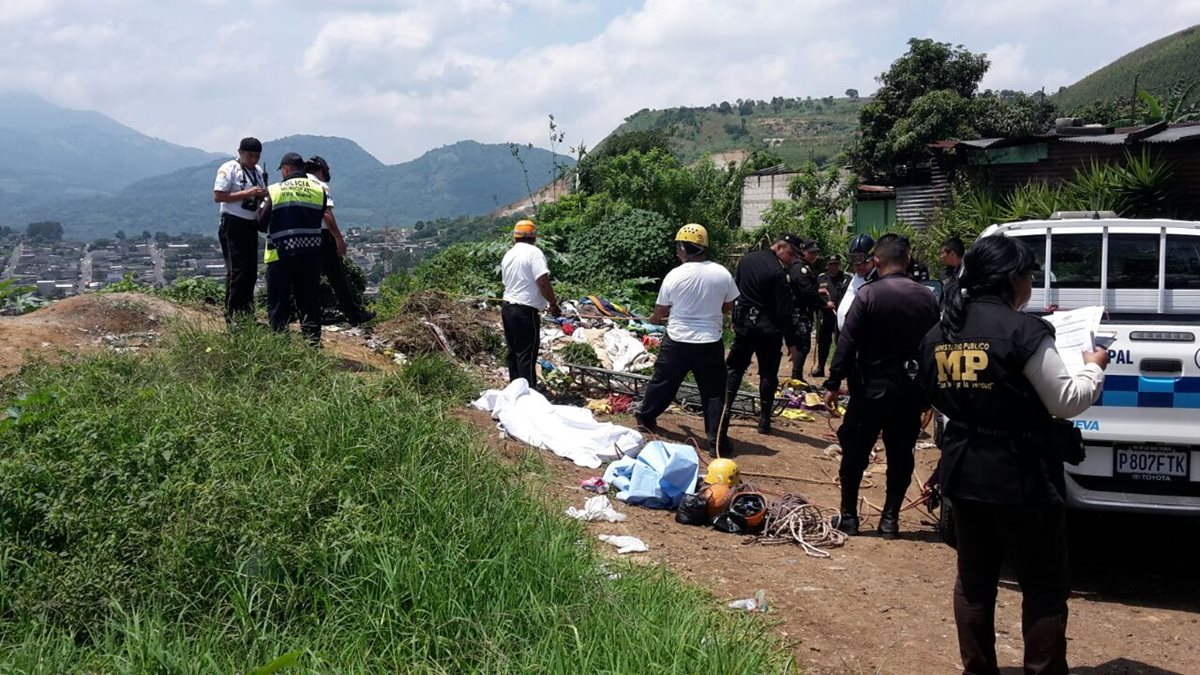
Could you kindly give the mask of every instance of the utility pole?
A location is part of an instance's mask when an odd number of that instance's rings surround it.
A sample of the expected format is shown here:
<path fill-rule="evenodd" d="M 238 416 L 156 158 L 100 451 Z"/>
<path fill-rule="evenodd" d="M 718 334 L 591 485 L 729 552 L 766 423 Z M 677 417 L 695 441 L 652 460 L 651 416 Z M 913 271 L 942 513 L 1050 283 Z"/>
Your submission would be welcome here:
<path fill-rule="evenodd" d="M 1131 98 L 1131 113 L 1130 115 L 1131 125 L 1136 126 L 1136 109 L 1138 97 L 1138 83 L 1139 73 L 1135 73 L 1133 88 L 1133 92 Z"/>

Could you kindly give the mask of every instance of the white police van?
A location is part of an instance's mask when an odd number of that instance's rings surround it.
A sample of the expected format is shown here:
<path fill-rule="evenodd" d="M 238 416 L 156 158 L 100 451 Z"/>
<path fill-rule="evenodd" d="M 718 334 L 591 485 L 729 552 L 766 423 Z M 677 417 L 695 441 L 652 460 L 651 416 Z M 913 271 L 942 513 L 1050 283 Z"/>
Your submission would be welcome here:
<path fill-rule="evenodd" d="M 1082 217 L 1065 214 L 1056 219 L 992 225 L 980 237 L 1003 235 L 1023 240 L 1034 252 L 1042 269 L 1035 277 L 1033 294 L 1026 311 L 1041 313 L 1100 305 L 1107 309 L 1099 333 L 1115 336 L 1100 401 L 1074 420 L 1084 435 L 1087 457 L 1079 466 L 1066 466 L 1067 504 L 1073 508 L 1162 514 L 1166 512 L 1200 516 L 1200 247 L 1200 223 L 1184 221 Z"/>

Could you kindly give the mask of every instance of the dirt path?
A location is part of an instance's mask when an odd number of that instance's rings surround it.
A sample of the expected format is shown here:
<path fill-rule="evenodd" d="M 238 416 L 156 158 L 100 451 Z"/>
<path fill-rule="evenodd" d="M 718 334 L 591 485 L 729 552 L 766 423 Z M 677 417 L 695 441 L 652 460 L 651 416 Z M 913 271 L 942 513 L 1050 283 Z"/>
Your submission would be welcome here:
<path fill-rule="evenodd" d="M 778 631 L 794 643 L 798 662 L 810 673 L 951 673 L 960 671 L 951 601 L 955 562 L 954 551 L 938 540 L 931 518 L 922 509 L 907 510 L 902 516 L 903 540 L 887 543 L 870 531 L 823 559 L 807 557 L 798 546 L 745 545 L 742 537 L 676 524 L 672 513 L 617 505 L 630 519 L 623 523 L 589 525 L 595 533 L 635 534 L 647 542 L 652 551 L 642 556 L 663 563 L 689 581 L 711 589 L 721 601 L 753 596 L 757 589 L 765 590 Z M 1073 673 L 1200 673 L 1200 585 L 1195 564 L 1180 542 L 1196 540 L 1200 527 L 1196 522 L 1089 516 L 1071 519 L 1074 592 L 1070 601 L 1069 654 Z M 735 422 L 732 433 L 740 453 L 737 460 L 742 470 L 825 480 L 836 475 L 837 463 L 821 455 L 832 439 L 828 422 L 778 422 L 773 436 L 758 435 L 750 419 Z M 1014 583 L 1005 580 L 998 595 L 997 648 L 1001 663 L 1020 673 L 1020 595 Z M 580 480 L 603 472 L 580 468 L 546 453 L 550 469 L 547 489 L 564 504 L 580 505 L 589 494 L 578 488 Z M 837 505 L 837 487 L 751 477 L 758 488 L 772 493 L 799 492 L 820 505 Z M 669 413 L 658 420 L 668 441 L 704 436 L 700 418 Z M 474 411 L 468 414 L 505 453 L 518 452 L 514 442 L 498 440 L 488 415 Z M 871 465 L 873 486 L 862 491 L 872 503 L 883 504 L 883 464 Z M 938 450 L 917 451 L 918 474 L 928 477 Z M 631 425 L 632 418 L 617 414 L 612 421 Z"/>

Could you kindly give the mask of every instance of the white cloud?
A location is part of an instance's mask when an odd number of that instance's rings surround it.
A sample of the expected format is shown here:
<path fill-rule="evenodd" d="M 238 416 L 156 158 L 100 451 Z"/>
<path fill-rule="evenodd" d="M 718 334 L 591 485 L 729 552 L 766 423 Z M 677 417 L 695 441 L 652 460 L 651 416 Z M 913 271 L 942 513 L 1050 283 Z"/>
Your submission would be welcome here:
<path fill-rule="evenodd" d="M 0 0 L 0 25 L 15 25 L 36 18 L 47 15 L 55 9 L 59 3 L 58 0 Z"/>
<path fill-rule="evenodd" d="M 429 46 L 433 39 L 432 17 L 424 12 L 412 11 L 393 15 L 381 16 L 362 13 L 338 18 L 322 26 L 310 48 L 304 54 L 304 69 L 323 75 L 337 68 L 360 67 L 388 67 L 388 59 L 399 52 L 417 52 Z"/>

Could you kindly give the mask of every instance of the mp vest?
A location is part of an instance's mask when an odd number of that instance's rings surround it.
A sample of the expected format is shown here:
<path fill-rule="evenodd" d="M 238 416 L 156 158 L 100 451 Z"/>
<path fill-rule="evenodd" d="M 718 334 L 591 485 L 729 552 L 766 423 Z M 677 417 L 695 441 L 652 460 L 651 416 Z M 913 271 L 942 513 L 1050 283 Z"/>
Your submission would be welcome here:
<path fill-rule="evenodd" d="M 1064 489 L 1061 455 L 1050 440 L 1051 417 L 1022 370 L 1044 338 L 1053 336 L 1053 328 L 1039 318 L 1015 311 L 1001 299 L 984 297 L 970 302 L 963 327 L 953 339 L 946 338 L 940 325 L 934 327 L 923 340 L 920 352 L 920 377 L 931 404 L 950 419 L 943 434 L 941 476 L 942 490 L 948 497 L 1003 504 L 1035 504 L 1060 503 Z"/>
<path fill-rule="evenodd" d="M 271 202 L 271 218 L 267 233 L 268 251 L 264 258 L 282 258 L 300 255 L 319 255 L 321 243 L 321 229 L 327 198 L 324 190 L 319 183 L 304 176 L 296 176 L 282 182 L 271 185 L 269 191 Z"/>

